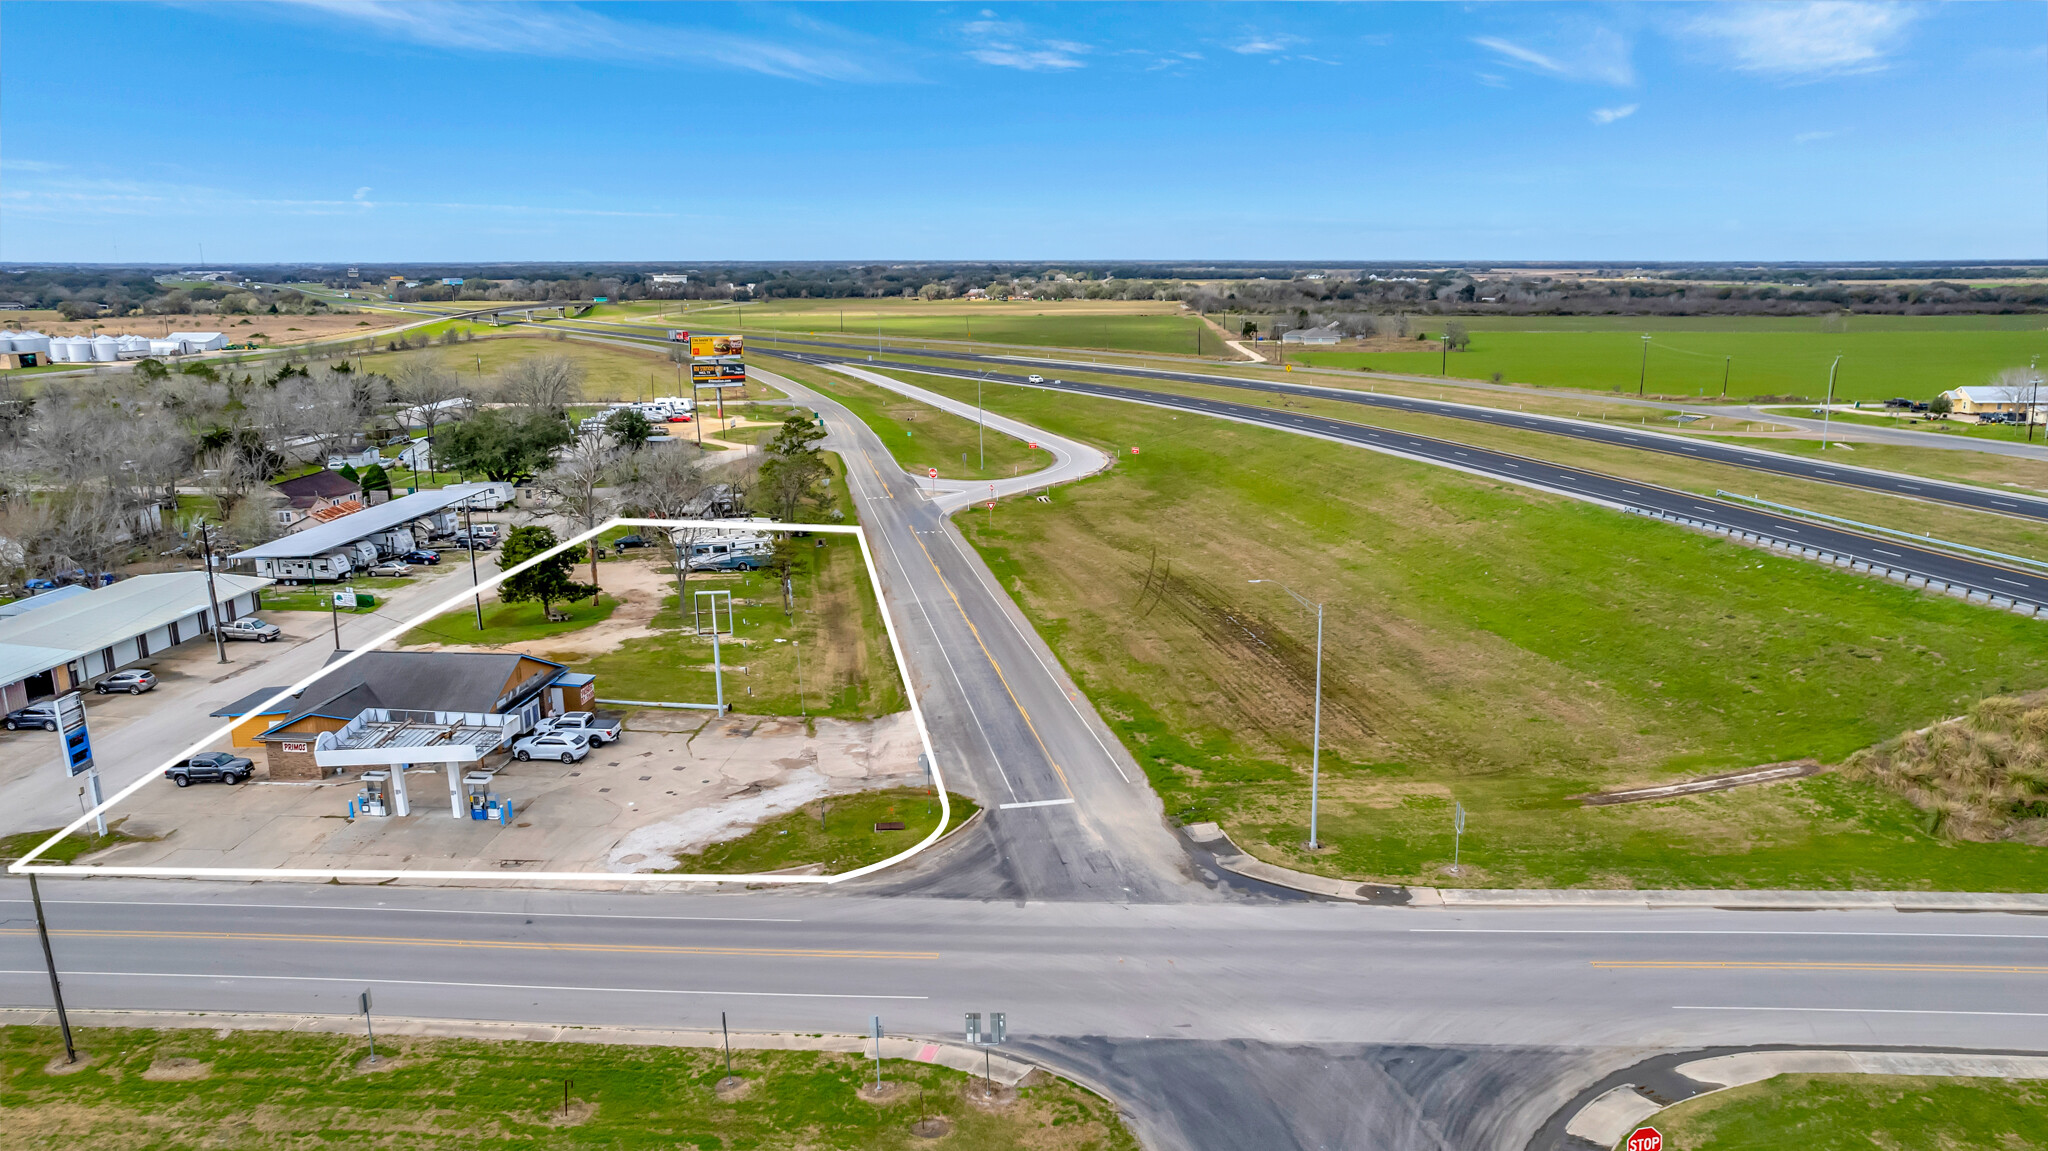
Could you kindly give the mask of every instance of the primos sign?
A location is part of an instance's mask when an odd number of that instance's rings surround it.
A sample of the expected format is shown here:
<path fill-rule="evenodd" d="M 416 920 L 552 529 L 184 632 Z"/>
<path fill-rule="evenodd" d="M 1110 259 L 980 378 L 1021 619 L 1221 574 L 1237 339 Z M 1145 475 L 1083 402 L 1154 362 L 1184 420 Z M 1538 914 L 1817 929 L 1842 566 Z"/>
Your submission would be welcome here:
<path fill-rule="evenodd" d="M 1624 1151 L 1663 1151 L 1663 1137 L 1657 1129 L 1645 1126 L 1632 1133 L 1624 1145 Z"/>

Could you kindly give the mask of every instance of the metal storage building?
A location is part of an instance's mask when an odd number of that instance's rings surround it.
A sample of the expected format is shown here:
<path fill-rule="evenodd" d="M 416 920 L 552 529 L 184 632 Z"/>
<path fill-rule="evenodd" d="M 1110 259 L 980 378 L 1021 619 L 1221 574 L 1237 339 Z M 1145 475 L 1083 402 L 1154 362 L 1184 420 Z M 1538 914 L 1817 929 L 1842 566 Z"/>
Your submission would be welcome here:
<path fill-rule="evenodd" d="M 381 536 L 394 542 L 402 535 L 396 529 L 459 504 L 491 486 L 487 483 L 469 483 L 421 492 L 391 500 L 232 555 L 230 561 L 253 563 L 257 575 L 274 578 L 321 578 L 316 576 L 279 575 L 297 568 L 291 561 L 310 561 L 337 553 L 348 553 L 355 545 Z"/>
<path fill-rule="evenodd" d="M 136 576 L 106 587 L 71 596 L 0 621 L 0 708 L 11 711 L 41 697 L 77 689 L 93 679 L 184 642 L 209 634 L 212 625 L 205 571 L 187 571 Z M 231 620 L 259 609 L 261 590 L 273 580 L 216 573 L 215 580 L 223 620 Z"/>

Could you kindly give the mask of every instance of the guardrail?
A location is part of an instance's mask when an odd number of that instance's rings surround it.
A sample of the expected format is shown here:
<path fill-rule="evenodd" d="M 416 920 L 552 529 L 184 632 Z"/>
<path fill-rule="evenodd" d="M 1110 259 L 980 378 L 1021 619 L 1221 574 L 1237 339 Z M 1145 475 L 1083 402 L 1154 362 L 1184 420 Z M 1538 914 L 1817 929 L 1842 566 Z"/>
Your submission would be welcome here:
<path fill-rule="evenodd" d="M 1911 570 L 1839 554 L 1796 541 L 1787 541 L 1770 535 L 1656 510 L 1623 505 L 1622 512 L 1673 523 L 1724 536 L 1737 541 L 1898 582 L 1910 587 L 1953 596 L 1960 599 L 2034 618 L 2048 620 L 2048 607 L 1970 585 L 1957 583 Z"/>

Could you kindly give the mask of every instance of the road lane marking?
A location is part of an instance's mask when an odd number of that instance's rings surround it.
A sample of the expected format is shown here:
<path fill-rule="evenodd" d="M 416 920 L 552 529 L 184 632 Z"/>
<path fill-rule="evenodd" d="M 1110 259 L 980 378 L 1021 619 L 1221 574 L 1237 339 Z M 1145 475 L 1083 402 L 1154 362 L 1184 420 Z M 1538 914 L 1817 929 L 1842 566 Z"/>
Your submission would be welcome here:
<path fill-rule="evenodd" d="M 2025 588 L 2031 586 L 2024 583 L 1994 576 L 1993 579 L 1999 582 L 2003 582 L 2012 586 Z"/>
<path fill-rule="evenodd" d="M 704 996 L 919 1000 L 930 999 L 924 995 L 695 990 L 691 989 L 602 987 L 506 984 L 470 982 L 414 980 L 350 976 L 266 975 L 154 972 L 120 972 L 63 970 L 58 974 L 68 977 L 151 978 L 162 979 L 204 979 L 225 981 L 332 982 L 394 986 L 449 987 L 473 989 Z M 43 969 L 21 970 L 0 970 L 0 975 L 46 975 Z"/>
<path fill-rule="evenodd" d="M 1459 928 L 1409 928 L 1410 933 L 1466 933 L 1489 934 L 1642 935 L 1821 936 L 1900 938 L 1944 938 L 1999 939 L 2038 941 L 2048 940 L 2048 935 L 2033 935 L 1986 933 L 1873 932 L 1851 931 L 1740 929 L 1531 929 Z"/>
<path fill-rule="evenodd" d="M 488 950 L 584 952 L 610 954 L 687 955 L 781 958 L 910 959 L 937 960 L 941 953 L 786 948 L 705 947 L 643 944 L 579 944 L 542 941 L 440 939 L 395 937 L 318 935 L 310 934 L 62 928 L 50 934 L 68 937 L 149 940 L 207 941 L 249 943 L 299 943 L 369 945 Z M 28 936 L 36 933 L 30 928 L 4 928 L 0 935 Z"/>
<path fill-rule="evenodd" d="M 1909 972 L 1971 974 L 2048 974 L 2048 966 L 1937 964 L 1801 961 L 1695 961 L 1671 960 L 1617 961 L 1591 960 L 1589 965 L 1598 969 L 1679 970 L 1834 971 L 1859 972 Z"/>
<path fill-rule="evenodd" d="M 1674 1005 L 1671 1010 L 1718 1011 L 1800 1012 L 1830 1013 L 1942 1015 L 2048 1018 L 2048 1012 L 2019 1012 L 1972 1010 L 1876 1008 L 1761 1006 Z"/>
<path fill-rule="evenodd" d="M 1036 808 L 1056 806 L 1071 805 L 1077 802 L 1072 798 L 1015 802 L 999 804 L 999 808 L 1004 810 L 1026 808 Z"/>
<path fill-rule="evenodd" d="M 269 909 L 304 911 L 333 911 L 377 913 L 407 913 L 484 916 L 516 916 L 530 918 L 614 919 L 655 922 L 704 922 L 801 924 L 802 919 L 690 916 L 678 916 L 450 909 L 412 907 L 287 904 L 194 903 L 175 905 L 183 909 L 202 908 L 210 910 Z M 46 904 L 57 906 L 142 906 L 160 910 L 169 905 L 159 901 L 93 901 L 45 900 Z M 30 904 L 30 900 L 0 899 L 0 903 Z"/>

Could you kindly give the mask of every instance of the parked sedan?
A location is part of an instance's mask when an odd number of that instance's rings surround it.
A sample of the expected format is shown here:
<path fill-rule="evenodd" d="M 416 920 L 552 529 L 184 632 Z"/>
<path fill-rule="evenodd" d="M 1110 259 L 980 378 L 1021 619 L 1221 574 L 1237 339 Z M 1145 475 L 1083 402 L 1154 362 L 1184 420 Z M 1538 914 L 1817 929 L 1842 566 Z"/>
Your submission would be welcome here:
<path fill-rule="evenodd" d="M 430 550 L 417 549 L 404 554 L 399 558 L 408 563 L 423 565 L 436 565 L 442 561 L 438 553 Z"/>
<path fill-rule="evenodd" d="M 382 562 L 369 569 L 372 576 L 389 578 L 406 577 L 411 575 L 413 569 L 407 564 L 401 561 L 394 560 Z"/>
<path fill-rule="evenodd" d="M 96 692 L 103 695 L 115 692 L 125 692 L 138 695 L 157 686 L 158 680 L 154 674 L 146 669 L 136 668 L 116 672 L 100 681 L 93 687 Z"/>
<path fill-rule="evenodd" d="M 564 763 L 578 762 L 590 753 L 590 741 L 582 735 L 568 732 L 546 732 L 529 736 L 514 743 L 513 748 L 514 759 L 528 761 L 536 758 L 557 759 Z"/>
<path fill-rule="evenodd" d="M 266 643 L 274 641 L 281 636 L 281 629 L 275 625 L 252 616 L 236 620 L 222 625 L 220 630 L 223 637 L 230 640 L 250 640 Z"/>
<path fill-rule="evenodd" d="M 58 726 L 55 701 L 42 701 L 8 713 L 0 722 L 8 731 L 39 727 L 49 731 L 56 731 Z"/>
<path fill-rule="evenodd" d="M 253 772 L 253 763 L 249 758 L 235 756 L 227 752 L 206 752 L 193 757 L 185 763 L 166 769 L 165 777 L 172 780 L 178 787 L 186 787 L 195 782 L 221 782 L 231 785 L 238 784 L 248 779 Z"/>

